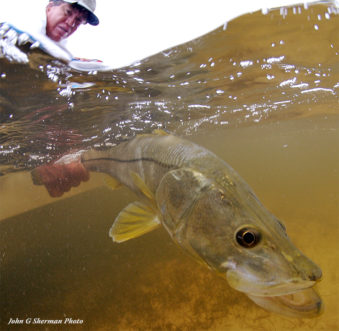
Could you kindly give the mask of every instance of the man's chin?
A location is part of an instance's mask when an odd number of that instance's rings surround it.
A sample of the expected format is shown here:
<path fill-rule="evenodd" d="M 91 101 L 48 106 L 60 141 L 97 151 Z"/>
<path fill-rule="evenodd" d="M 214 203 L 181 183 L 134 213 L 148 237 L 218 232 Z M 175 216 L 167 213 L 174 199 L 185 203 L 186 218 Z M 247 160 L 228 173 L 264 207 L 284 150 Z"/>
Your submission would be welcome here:
<path fill-rule="evenodd" d="M 70 34 L 69 32 L 64 30 L 65 29 L 59 28 L 57 28 L 52 35 L 51 39 L 57 42 L 61 41 L 63 39 L 67 38 Z"/>
<path fill-rule="evenodd" d="M 63 35 L 57 34 L 49 34 L 48 37 L 53 40 L 53 41 L 58 42 L 65 38 Z"/>

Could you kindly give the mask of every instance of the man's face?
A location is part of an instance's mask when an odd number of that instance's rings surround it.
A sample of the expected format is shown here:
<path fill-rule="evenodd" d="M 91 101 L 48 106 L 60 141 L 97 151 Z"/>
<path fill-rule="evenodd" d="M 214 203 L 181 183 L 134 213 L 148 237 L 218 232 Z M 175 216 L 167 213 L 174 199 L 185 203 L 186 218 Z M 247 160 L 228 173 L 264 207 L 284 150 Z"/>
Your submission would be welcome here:
<path fill-rule="evenodd" d="M 46 31 L 47 36 L 53 40 L 58 42 L 59 41 L 70 36 L 78 28 L 80 24 L 86 23 L 86 14 L 85 12 L 73 7 L 68 3 L 63 3 L 57 6 L 51 4 L 47 6 L 46 13 L 47 18 Z"/>

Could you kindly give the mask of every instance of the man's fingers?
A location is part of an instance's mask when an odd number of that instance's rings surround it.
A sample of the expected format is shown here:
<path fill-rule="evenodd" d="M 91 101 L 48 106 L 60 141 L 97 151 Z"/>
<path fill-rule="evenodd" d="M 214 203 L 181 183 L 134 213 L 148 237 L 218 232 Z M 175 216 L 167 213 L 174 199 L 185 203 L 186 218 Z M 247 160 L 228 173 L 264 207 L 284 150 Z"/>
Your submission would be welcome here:
<path fill-rule="evenodd" d="M 76 187 L 83 181 L 87 181 L 89 178 L 89 173 L 81 163 L 77 161 L 67 164 L 53 164 L 41 166 L 37 168 L 32 171 L 32 180 L 35 185 L 44 185 L 49 193 L 53 197 L 58 197 L 62 196 L 64 192 L 68 192 L 72 187 Z"/>

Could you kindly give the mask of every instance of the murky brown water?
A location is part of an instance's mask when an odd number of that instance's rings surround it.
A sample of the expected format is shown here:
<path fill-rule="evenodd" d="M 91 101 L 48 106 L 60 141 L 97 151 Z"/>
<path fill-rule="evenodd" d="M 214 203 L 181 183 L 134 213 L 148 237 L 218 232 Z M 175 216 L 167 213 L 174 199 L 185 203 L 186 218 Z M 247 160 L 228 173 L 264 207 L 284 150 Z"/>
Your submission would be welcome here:
<path fill-rule="evenodd" d="M 305 320 L 282 317 L 262 310 L 240 293 L 229 288 L 226 282 L 188 257 L 171 240 L 167 233 L 162 229 L 123 244 L 113 244 L 107 232 L 118 212 L 135 197 L 125 189 L 114 191 L 102 187 L 0 222 L 2 262 L 1 311 L 2 321 L 6 323 L 11 318 L 38 317 L 42 319 L 62 319 L 68 317 L 83 319 L 84 323 L 79 329 L 100 330 L 267 330 L 337 330 L 339 325 L 338 308 L 338 277 L 339 227 L 338 192 L 339 176 L 338 172 L 339 156 L 338 117 L 331 116 L 288 121 L 255 127 L 221 130 L 201 137 L 197 136 L 193 139 L 214 151 L 233 165 L 255 190 L 265 205 L 287 225 L 289 235 L 301 250 L 322 267 L 324 278 L 317 287 L 325 303 L 325 311 L 319 318 Z"/>
<path fill-rule="evenodd" d="M 161 54 L 143 62 L 132 70 L 139 69 L 138 76 L 150 82 L 153 93 L 157 88 L 161 93 L 147 96 L 144 89 L 136 92 L 132 74 L 128 74 L 124 89 L 114 92 L 107 73 L 93 77 L 100 90 L 77 91 L 68 98 L 59 97 L 54 85 L 45 90 L 41 99 L 32 98 L 25 106 L 23 99 L 16 99 L 7 85 L 11 80 L 9 72 L 18 72 L 16 65 L 7 65 L 7 80 L 0 86 L 7 94 L 7 101 L 17 105 L 16 119 L 8 130 L 9 119 L 2 121 L 2 151 L 9 151 L 11 146 L 21 145 L 10 154 L 1 153 L 2 172 L 15 166 L 31 168 L 35 163 L 29 157 L 34 154 L 43 162 L 68 149 L 54 135 L 41 138 L 40 144 L 22 143 L 29 129 L 34 142 L 34 130 L 38 127 L 53 133 L 52 124 L 57 127 L 75 125 L 81 136 L 72 147 L 119 141 L 123 134 L 133 135 L 143 127 L 147 130 L 162 126 L 206 147 L 231 164 L 253 188 L 265 206 L 286 223 L 288 234 L 297 246 L 323 269 L 323 278 L 317 287 L 325 303 L 324 314 L 314 319 L 286 318 L 263 310 L 240 293 L 231 289 L 225 281 L 187 256 L 171 240 L 165 230 L 161 229 L 122 244 L 113 244 L 108 235 L 108 230 L 119 211 L 135 197 L 125 189 L 113 191 L 97 183 L 88 191 L 0 221 L 0 250 L 1 254 L 0 307 L 1 329 L 7 330 L 10 318 L 24 320 L 16 329 L 61 329 L 50 325 L 26 324 L 26 318 L 84 320 L 82 325 L 61 325 L 64 330 L 339 330 L 338 304 L 339 210 L 338 56 L 338 16 L 332 12 L 327 20 L 328 6 L 323 5 L 293 13 L 291 8 L 286 18 L 279 10 L 273 15 L 256 14 L 243 17 L 191 44 L 195 52 L 183 47 L 175 49 L 172 56 Z M 33 112 L 38 103 L 49 98 L 51 107 L 43 112 Z M 0 180 L 13 181 L 20 192 L 23 186 L 8 173 Z M 50 109 L 67 107 L 72 103 L 72 112 L 51 113 Z M 31 187 L 26 198 L 33 194 L 47 195 L 41 188 Z M 12 112 L 3 101 L 0 113 L 3 118 Z M 37 120 L 38 126 L 28 127 L 27 113 Z M 86 112 L 94 124 L 86 131 Z M 77 76 L 73 73 L 71 78 L 89 80 L 87 75 Z M 11 199 L 20 206 L 21 200 L 14 193 Z M 176 76 L 174 87 L 169 87 L 174 72 Z M 124 107 L 117 115 L 112 115 L 123 103 Z M 42 73 L 38 81 L 49 81 Z M 113 116 L 125 116 L 123 120 L 113 120 Z M 23 84 L 20 96 L 29 88 Z M 112 132 L 101 130 L 113 126 Z M 285 57 L 280 61 L 267 59 Z M 197 67 L 200 71 L 190 77 Z M 41 122 L 41 115 L 49 115 Z M 20 156 L 18 150 L 27 154 Z M 121 100 L 113 101 L 116 95 Z M 125 92 L 133 89 L 133 94 Z"/>

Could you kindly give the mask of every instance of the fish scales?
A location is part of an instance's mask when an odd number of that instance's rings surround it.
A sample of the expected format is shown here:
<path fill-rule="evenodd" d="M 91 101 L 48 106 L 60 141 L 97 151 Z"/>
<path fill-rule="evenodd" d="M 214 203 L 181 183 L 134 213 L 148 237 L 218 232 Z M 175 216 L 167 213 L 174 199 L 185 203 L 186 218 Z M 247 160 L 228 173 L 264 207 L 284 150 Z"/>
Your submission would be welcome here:
<path fill-rule="evenodd" d="M 150 134 L 139 136 L 104 151 L 91 150 L 82 154 L 81 161 L 86 169 L 106 173 L 138 194 L 141 199 L 126 206 L 115 219 L 110 232 L 113 241 L 119 243 L 142 235 L 162 224 L 174 241 L 193 257 L 226 279 L 231 287 L 246 294 L 249 298 L 265 309 L 290 316 L 305 317 L 317 316 L 321 311 L 322 303 L 321 299 L 313 288 L 314 284 L 321 278 L 321 269 L 294 246 L 281 222 L 264 207 L 249 186 L 228 164 L 206 149 L 186 140 L 170 135 Z"/>
<path fill-rule="evenodd" d="M 191 167 L 200 170 L 204 170 L 212 160 L 216 163 L 216 157 L 211 153 L 205 149 L 190 142 L 171 135 L 165 136 L 160 136 L 154 139 L 154 135 L 140 135 L 129 141 L 122 143 L 107 150 L 91 150 L 82 154 L 82 161 L 88 170 L 107 173 L 112 176 L 125 185 L 135 191 L 135 186 L 129 172 L 135 172 L 141 177 L 152 192 L 155 193 L 158 185 L 165 173 L 171 170 L 183 167 Z"/>
<path fill-rule="evenodd" d="M 217 184 L 221 186 L 228 200 L 232 203 L 233 207 L 238 209 L 239 213 L 248 212 L 258 214 L 258 222 L 263 222 L 266 228 L 276 227 L 276 223 L 266 222 L 265 214 L 269 212 L 264 208 L 257 208 L 257 204 L 249 203 L 244 205 L 243 201 L 256 199 L 256 203 L 261 204 L 252 190 L 242 178 L 224 161 L 208 150 L 187 140 L 171 135 L 164 135 L 144 134 L 105 150 L 91 150 L 82 154 L 82 161 L 88 170 L 92 171 L 103 172 L 113 177 L 136 193 L 143 197 L 143 194 L 136 185 L 131 173 L 137 173 L 154 195 L 160 182 L 166 173 L 174 169 L 183 168 L 189 168 L 203 174 Z"/>

